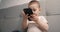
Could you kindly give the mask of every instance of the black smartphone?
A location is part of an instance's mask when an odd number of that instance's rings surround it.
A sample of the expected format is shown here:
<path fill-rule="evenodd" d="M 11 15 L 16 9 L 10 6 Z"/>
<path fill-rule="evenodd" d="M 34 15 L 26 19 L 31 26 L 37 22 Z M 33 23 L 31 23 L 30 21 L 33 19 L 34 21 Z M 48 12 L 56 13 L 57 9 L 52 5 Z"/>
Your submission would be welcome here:
<path fill-rule="evenodd" d="M 32 9 L 28 8 L 23 9 L 24 13 L 29 15 L 28 16 L 30 16 L 32 13 L 33 15 Z"/>
<path fill-rule="evenodd" d="M 26 15 L 27 13 L 29 17 L 32 13 L 33 15 L 32 9 L 28 8 L 24 8 L 23 10 Z M 32 19 L 28 18 L 29 21 L 32 21 L 30 20 Z"/>

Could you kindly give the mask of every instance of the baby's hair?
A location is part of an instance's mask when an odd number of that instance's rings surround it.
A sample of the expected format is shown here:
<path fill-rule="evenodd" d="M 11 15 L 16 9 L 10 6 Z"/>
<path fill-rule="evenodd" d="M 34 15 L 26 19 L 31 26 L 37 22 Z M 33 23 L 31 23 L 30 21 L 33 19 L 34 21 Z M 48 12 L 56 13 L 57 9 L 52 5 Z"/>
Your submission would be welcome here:
<path fill-rule="evenodd" d="M 30 1 L 28 5 L 31 5 L 33 3 L 37 3 L 40 8 L 40 4 L 39 1 L 35 0 L 31 0 L 33 1 Z"/>

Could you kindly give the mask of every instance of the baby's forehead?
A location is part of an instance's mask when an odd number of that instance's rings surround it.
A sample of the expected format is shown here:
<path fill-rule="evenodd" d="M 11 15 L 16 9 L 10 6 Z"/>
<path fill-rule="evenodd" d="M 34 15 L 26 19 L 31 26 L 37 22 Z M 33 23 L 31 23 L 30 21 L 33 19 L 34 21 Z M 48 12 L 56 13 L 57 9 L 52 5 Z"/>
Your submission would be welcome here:
<path fill-rule="evenodd" d="M 29 3 L 28 7 L 29 6 L 31 6 L 32 5 L 40 7 L 40 4 L 36 2 L 32 2 L 34 3 Z"/>
<path fill-rule="evenodd" d="M 33 3 L 28 6 L 39 6 L 39 4 L 35 3 Z"/>
<path fill-rule="evenodd" d="M 30 5 L 35 4 L 39 5 L 38 4 L 37 2 L 32 2 L 34 3 L 30 3 Z"/>

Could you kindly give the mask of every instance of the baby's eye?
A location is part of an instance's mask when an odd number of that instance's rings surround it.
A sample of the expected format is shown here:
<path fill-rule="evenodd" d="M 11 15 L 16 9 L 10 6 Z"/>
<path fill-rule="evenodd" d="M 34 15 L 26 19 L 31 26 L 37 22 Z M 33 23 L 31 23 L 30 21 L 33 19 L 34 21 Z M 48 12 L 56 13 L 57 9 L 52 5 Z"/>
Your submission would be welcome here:
<path fill-rule="evenodd" d="M 33 11 L 36 11 L 36 9 L 33 9 Z"/>
<path fill-rule="evenodd" d="M 32 11 L 37 11 L 35 9 Z"/>

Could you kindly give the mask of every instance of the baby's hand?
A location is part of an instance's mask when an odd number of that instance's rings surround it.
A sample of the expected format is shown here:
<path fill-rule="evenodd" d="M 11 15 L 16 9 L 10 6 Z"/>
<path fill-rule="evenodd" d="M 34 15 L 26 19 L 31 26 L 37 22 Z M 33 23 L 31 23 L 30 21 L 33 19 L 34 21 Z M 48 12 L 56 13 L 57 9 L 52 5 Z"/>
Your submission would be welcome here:
<path fill-rule="evenodd" d="M 27 13 L 27 16 L 22 10 L 22 14 L 23 18 L 28 18 L 29 17 Z"/>
<path fill-rule="evenodd" d="M 39 15 L 34 14 L 32 15 L 31 15 L 30 19 L 33 21 L 37 21 L 39 19 L 38 16 Z"/>

